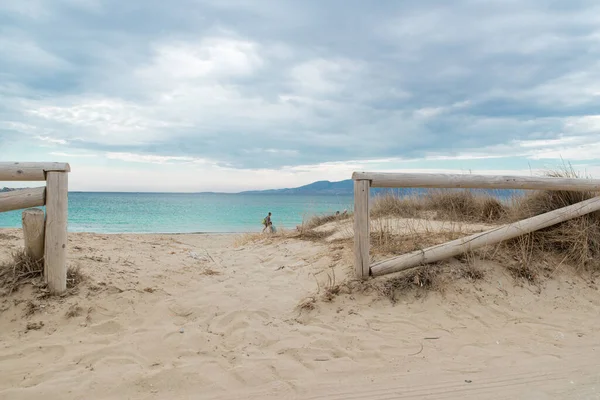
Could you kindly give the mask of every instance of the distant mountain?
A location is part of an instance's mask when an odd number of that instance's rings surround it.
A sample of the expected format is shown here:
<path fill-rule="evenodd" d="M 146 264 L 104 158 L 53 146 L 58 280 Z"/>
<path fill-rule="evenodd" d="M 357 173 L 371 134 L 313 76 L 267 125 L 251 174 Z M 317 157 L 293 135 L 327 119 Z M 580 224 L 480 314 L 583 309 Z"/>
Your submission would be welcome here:
<path fill-rule="evenodd" d="M 300 194 L 307 195 L 353 195 L 354 188 L 354 184 L 352 179 L 335 182 L 325 181 L 319 181 L 303 186 L 295 188 L 276 189 L 257 191 L 249 191 L 243 192 L 240 194 L 266 194 L 289 195 L 296 195 Z M 385 188 L 371 188 L 371 194 L 380 194 L 391 193 L 402 196 L 407 195 L 414 195 L 423 194 L 430 189 L 412 188 L 395 188 L 391 189 Z M 521 191 L 502 189 L 496 190 L 474 189 L 478 191 L 486 192 L 498 197 L 509 197 Z"/>
<path fill-rule="evenodd" d="M 303 194 L 309 195 L 314 194 L 331 194 L 344 195 L 353 193 L 353 182 L 351 179 L 337 182 L 323 181 L 315 182 L 307 185 L 295 188 L 277 189 L 241 192 L 243 194 Z"/>
<path fill-rule="evenodd" d="M 6 187 L 4 187 L 0 189 L 0 192 L 10 192 L 15 190 L 19 190 L 17 189 L 10 188 Z"/>

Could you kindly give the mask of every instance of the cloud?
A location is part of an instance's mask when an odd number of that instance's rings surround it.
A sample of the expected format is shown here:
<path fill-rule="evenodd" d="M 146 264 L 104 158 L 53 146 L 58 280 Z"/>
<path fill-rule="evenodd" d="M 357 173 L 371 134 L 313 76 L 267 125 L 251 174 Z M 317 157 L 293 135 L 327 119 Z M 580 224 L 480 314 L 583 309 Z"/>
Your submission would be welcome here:
<path fill-rule="evenodd" d="M 308 176 L 301 171 L 346 172 L 349 166 L 391 169 L 409 161 L 415 169 L 433 163 L 469 165 L 486 159 L 502 169 L 515 168 L 515 157 L 522 163 L 566 159 L 600 165 L 600 157 L 595 155 L 600 131 L 600 5 L 590 0 L 579 0 L 567 3 L 489 1 L 484 5 L 468 0 L 421 3 L 380 2 L 373 4 L 283 0 L 275 3 L 261 0 L 178 0 L 174 3 L 152 1 L 34 0 L 0 3 L 0 143 L 4 157 L 28 158 L 31 144 L 44 156 L 43 146 L 61 147 L 54 155 L 97 154 L 97 157 L 79 157 L 84 166 L 101 162 L 131 169 L 143 164 L 232 169 L 240 179 L 258 180 L 257 171 L 284 171 L 284 176 Z"/>
<path fill-rule="evenodd" d="M 75 153 L 55 152 L 51 152 L 50 155 L 59 157 L 68 158 L 68 159 L 73 158 L 86 158 L 97 157 L 97 155 L 96 154 L 84 153 Z"/>
<path fill-rule="evenodd" d="M 51 137 L 45 136 L 37 136 L 36 138 L 44 142 L 46 142 L 54 144 L 59 144 L 66 145 L 68 142 L 66 140 L 60 139 L 56 139 Z"/>
<path fill-rule="evenodd" d="M 176 81 L 187 81 L 201 79 L 211 79 L 220 80 L 230 78 L 249 76 L 262 66 L 263 61 L 258 52 L 258 45 L 254 42 L 218 37 L 212 37 L 200 40 L 196 43 L 192 41 L 165 42 L 154 45 L 154 55 L 150 64 L 141 68 L 135 72 L 142 80 L 146 80 L 150 85 Z"/>
<path fill-rule="evenodd" d="M 192 162 L 198 164 L 212 164 L 208 160 L 192 158 L 193 157 L 173 156 L 147 155 L 148 154 L 121 153 L 113 153 L 109 152 L 104 156 L 109 159 L 125 161 L 139 163 L 143 163 L 164 164 L 178 162 Z"/>

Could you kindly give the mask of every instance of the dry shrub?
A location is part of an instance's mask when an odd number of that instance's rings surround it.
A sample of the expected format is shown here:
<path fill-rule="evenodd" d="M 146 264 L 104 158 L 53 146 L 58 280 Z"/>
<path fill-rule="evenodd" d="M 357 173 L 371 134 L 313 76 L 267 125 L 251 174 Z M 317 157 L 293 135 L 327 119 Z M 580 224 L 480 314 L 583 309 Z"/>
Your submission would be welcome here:
<path fill-rule="evenodd" d="M 436 232 L 428 231 L 419 231 L 408 226 L 408 232 L 399 234 L 402 222 L 385 220 L 375 220 L 373 223 L 373 228 L 370 234 L 371 242 L 371 250 L 373 254 L 389 255 L 396 254 L 402 254 L 422 249 L 449 241 L 457 239 L 465 235 L 465 232 L 458 230 L 453 226 L 448 230 Z M 400 226 L 393 226 L 397 224 Z"/>
<path fill-rule="evenodd" d="M 27 255 L 23 249 L 12 254 L 12 260 L 11 260 L 0 265 L 0 289 L 4 289 L 9 294 L 18 289 L 26 284 L 31 283 L 43 277 L 43 270 L 44 272 L 43 262 L 35 260 Z"/>
<path fill-rule="evenodd" d="M 41 308 L 39 303 L 29 300 L 26 304 L 24 311 L 24 316 L 27 317 L 31 316 L 35 314 L 40 311 Z"/>
<path fill-rule="evenodd" d="M 456 271 L 459 278 L 462 278 L 471 281 L 476 281 L 480 280 L 484 278 L 485 274 L 483 270 L 477 266 L 477 258 L 474 252 L 470 251 L 457 257 L 456 258 L 462 262 L 460 266 Z"/>
<path fill-rule="evenodd" d="M 499 200 L 490 194 L 468 190 L 434 190 L 427 193 L 427 200 L 429 209 L 437 211 L 438 218 L 456 221 L 481 222 L 498 222 L 507 215 L 507 207 Z"/>
<path fill-rule="evenodd" d="M 496 198 L 492 197 L 481 197 L 479 200 L 479 217 L 481 221 L 486 222 L 498 222 L 506 219 L 509 212 L 509 208 L 504 204 Z"/>
<path fill-rule="evenodd" d="M 413 269 L 394 277 L 387 279 L 379 284 L 378 290 L 381 295 L 387 298 L 394 304 L 397 300 L 399 295 L 404 294 L 411 290 L 417 290 L 419 295 L 431 291 L 436 291 L 443 292 L 445 280 L 443 277 L 444 272 L 443 269 L 436 265 L 427 265 Z"/>
<path fill-rule="evenodd" d="M 327 277 L 328 279 L 327 283 L 324 288 L 323 301 L 330 302 L 342 292 L 342 285 L 336 283 L 335 271 L 332 267 L 331 274 L 327 273 Z"/>
<path fill-rule="evenodd" d="M 351 213 L 342 213 L 338 214 L 316 215 L 311 217 L 307 220 L 303 222 L 301 226 L 303 229 L 310 230 L 326 224 L 331 222 L 347 220 L 351 218 Z"/>
<path fill-rule="evenodd" d="M 424 211 L 426 207 L 422 197 L 416 196 L 400 196 L 389 193 L 383 195 L 377 196 L 372 200 L 371 215 L 372 218 L 377 218 L 391 216 L 410 218 L 418 217 L 422 211 Z"/>
<path fill-rule="evenodd" d="M 333 231 L 320 231 L 313 229 L 305 228 L 304 226 L 300 226 L 296 231 L 290 234 L 290 237 L 293 238 L 310 241 L 320 241 L 332 235 Z"/>
<path fill-rule="evenodd" d="M 38 321 L 40 322 L 28 322 L 26 326 L 26 331 L 35 330 L 41 330 L 44 326 L 44 322 L 42 321 Z"/>
<path fill-rule="evenodd" d="M 80 284 L 86 281 L 87 277 L 81 270 L 81 268 L 78 264 L 77 266 L 69 266 L 67 270 L 67 288 L 72 289 L 76 287 Z"/>
<path fill-rule="evenodd" d="M 422 196 L 399 196 L 389 193 L 374 198 L 371 213 L 373 218 L 392 216 L 407 218 L 414 218 L 421 217 L 427 212 L 435 212 L 438 219 L 473 222 L 497 222 L 502 220 L 507 216 L 508 207 L 497 198 L 488 193 L 469 190 L 445 190 L 437 189 L 428 191 Z"/>
<path fill-rule="evenodd" d="M 223 274 L 219 271 L 215 270 L 211 268 L 205 268 L 201 273 L 201 275 L 212 276 L 219 275 Z"/>
<path fill-rule="evenodd" d="M 27 284 L 33 284 L 39 287 L 44 286 L 42 282 L 44 271 L 43 260 L 35 260 L 28 256 L 23 249 L 12 254 L 12 259 L 0 265 L 0 289 L 9 294 L 17 290 Z M 86 280 L 86 276 L 81 271 L 80 266 L 69 266 L 67 270 L 67 289 L 73 289 Z"/>
<path fill-rule="evenodd" d="M 314 297 L 309 297 L 300 302 L 297 307 L 300 312 L 305 311 L 311 311 L 315 309 L 316 307 L 316 298 Z"/>
<path fill-rule="evenodd" d="M 251 243 L 254 243 L 265 238 L 265 235 L 261 233 L 245 233 L 236 237 L 234 241 L 234 245 L 235 247 L 239 247 L 244 246 Z"/>
<path fill-rule="evenodd" d="M 577 268 L 581 270 L 590 268 L 598 269 L 600 264 L 597 260 L 600 255 L 600 212 L 594 212 L 547 228 L 533 233 L 529 245 L 537 250 L 562 254 Z M 512 219 L 517 220 L 528 218 L 578 203 L 595 197 L 599 193 L 589 192 L 559 191 L 537 191 L 526 195 L 514 203 Z M 578 174 L 570 167 L 563 167 L 563 169 L 549 172 L 547 176 L 569 178 L 579 178 Z"/>
<path fill-rule="evenodd" d="M 82 315 L 83 311 L 84 311 L 82 307 L 81 307 L 76 304 L 72 304 L 74 305 L 71 305 L 65 315 L 66 318 L 68 319 L 76 317 Z"/>

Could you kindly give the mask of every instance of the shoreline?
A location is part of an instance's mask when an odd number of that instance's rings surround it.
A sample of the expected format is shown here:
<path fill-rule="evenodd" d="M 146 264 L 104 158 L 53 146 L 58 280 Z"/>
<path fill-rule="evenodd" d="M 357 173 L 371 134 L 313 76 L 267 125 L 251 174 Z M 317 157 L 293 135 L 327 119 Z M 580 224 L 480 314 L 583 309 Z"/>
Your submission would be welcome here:
<path fill-rule="evenodd" d="M 262 233 L 259 231 L 238 231 L 216 232 L 207 231 L 205 232 L 200 231 L 188 232 L 111 232 L 89 231 L 68 231 L 68 234 L 82 234 L 105 235 L 115 236 L 116 235 L 205 235 L 241 235 L 245 234 Z M 0 232 L 5 231 L 22 231 L 22 227 L 0 227 Z"/>

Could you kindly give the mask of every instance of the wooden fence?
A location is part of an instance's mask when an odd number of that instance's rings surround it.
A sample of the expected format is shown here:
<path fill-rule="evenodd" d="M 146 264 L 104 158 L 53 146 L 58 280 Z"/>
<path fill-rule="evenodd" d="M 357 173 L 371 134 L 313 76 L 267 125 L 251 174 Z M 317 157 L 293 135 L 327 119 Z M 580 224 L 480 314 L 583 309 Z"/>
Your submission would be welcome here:
<path fill-rule="evenodd" d="M 369 218 L 370 188 L 458 188 L 481 189 L 523 189 L 546 190 L 585 191 L 600 192 L 600 179 L 505 176 L 464 175 L 405 173 L 381 173 L 355 172 L 353 176 L 355 209 L 354 222 L 354 261 L 356 277 L 363 280 L 371 275 L 377 276 L 401 271 L 425 264 L 442 260 L 483 246 L 490 245 L 541 229 L 596 211 L 600 210 L 600 196 L 576 204 L 523 220 L 425 249 L 416 251 L 373 264 L 370 261 L 370 227 Z"/>
<path fill-rule="evenodd" d="M 46 215 L 39 209 L 30 209 L 23 212 L 23 228 L 26 250 L 31 257 L 44 260 L 44 277 L 51 292 L 57 294 L 63 293 L 66 289 L 67 277 L 66 255 L 67 249 L 68 174 L 71 170 L 68 163 L 34 163 L 0 162 L 0 181 L 46 181 L 46 187 L 18 190 L 0 193 L 0 212 L 15 210 L 34 207 L 46 206 Z"/>

